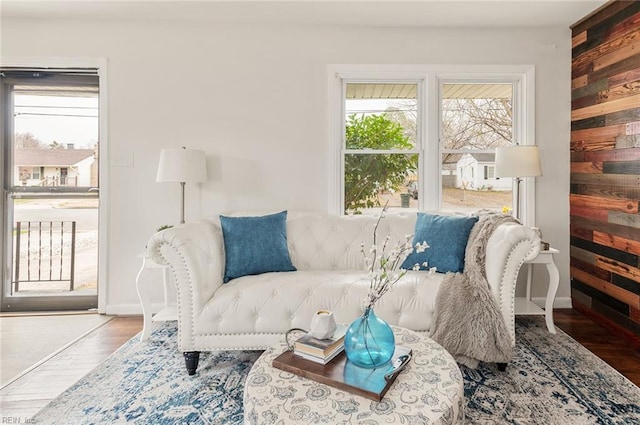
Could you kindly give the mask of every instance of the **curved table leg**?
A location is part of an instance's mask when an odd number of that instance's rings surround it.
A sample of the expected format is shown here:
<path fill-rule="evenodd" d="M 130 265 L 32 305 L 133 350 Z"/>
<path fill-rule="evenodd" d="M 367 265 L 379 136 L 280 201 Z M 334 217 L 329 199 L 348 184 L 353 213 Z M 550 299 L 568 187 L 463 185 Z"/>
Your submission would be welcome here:
<path fill-rule="evenodd" d="M 546 298 L 545 307 L 545 318 L 547 327 L 549 332 L 555 334 L 556 332 L 553 319 L 553 305 L 555 298 L 559 285 L 559 273 L 557 268 L 553 261 L 545 265 L 549 274 L 549 284 Z"/>
<path fill-rule="evenodd" d="M 148 339 L 151 333 L 152 328 L 151 323 L 151 305 L 146 286 L 142 285 L 140 278 L 145 268 L 146 262 L 146 256 L 143 259 L 142 265 L 137 275 L 136 280 L 136 287 L 139 298 L 141 303 L 143 314 L 143 328 L 140 340 L 144 341 Z"/>

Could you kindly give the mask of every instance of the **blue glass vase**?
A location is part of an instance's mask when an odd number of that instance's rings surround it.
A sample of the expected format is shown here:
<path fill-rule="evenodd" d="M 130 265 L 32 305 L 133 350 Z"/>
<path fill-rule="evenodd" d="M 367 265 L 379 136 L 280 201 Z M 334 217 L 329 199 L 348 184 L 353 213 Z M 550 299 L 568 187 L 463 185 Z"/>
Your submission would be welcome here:
<path fill-rule="evenodd" d="M 358 366 L 365 368 L 375 368 L 386 363 L 392 358 L 395 348 L 395 338 L 391 327 L 383 320 L 376 316 L 372 308 L 367 308 L 361 317 L 352 322 L 346 332 L 345 339 L 345 352 L 348 360 Z"/>

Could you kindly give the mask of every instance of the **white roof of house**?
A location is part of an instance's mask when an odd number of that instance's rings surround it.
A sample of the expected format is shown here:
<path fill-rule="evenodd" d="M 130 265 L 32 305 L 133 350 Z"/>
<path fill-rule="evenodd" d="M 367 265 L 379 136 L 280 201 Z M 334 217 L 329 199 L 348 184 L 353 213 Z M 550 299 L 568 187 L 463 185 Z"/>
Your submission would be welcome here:
<path fill-rule="evenodd" d="M 94 155 L 94 149 L 15 149 L 14 164 L 17 166 L 44 166 L 65 167 L 72 166 Z"/>
<path fill-rule="evenodd" d="M 473 153 L 469 154 L 478 162 L 495 162 L 495 153 Z"/>

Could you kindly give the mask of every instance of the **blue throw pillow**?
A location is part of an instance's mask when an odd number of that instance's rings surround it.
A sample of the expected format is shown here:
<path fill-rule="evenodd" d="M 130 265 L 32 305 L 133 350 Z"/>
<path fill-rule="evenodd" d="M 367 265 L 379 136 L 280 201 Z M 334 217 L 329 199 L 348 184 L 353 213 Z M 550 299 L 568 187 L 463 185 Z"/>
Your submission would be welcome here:
<path fill-rule="evenodd" d="M 234 217 L 220 216 L 225 250 L 225 271 L 223 280 L 225 283 L 232 279 L 247 275 L 254 275 L 269 272 L 278 272 L 297 271 L 290 259 L 287 243 L 286 226 L 287 211 L 283 211 L 279 213 L 256 217 Z"/>
<path fill-rule="evenodd" d="M 418 213 L 415 229 L 413 244 L 425 242 L 430 246 L 423 253 L 412 252 L 402 264 L 403 269 L 411 270 L 416 263 L 420 265 L 421 271 L 436 266 L 437 272 L 443 273 L 450 272 L 462 272 L 464 268 L 465 252 L 467 243 L 471 230 L 477 221 L 479 217 L 455 216 L 445 216 L 422 213 Z M 423 265 L 424 261 L 428 263 L 428 268 Z"/>

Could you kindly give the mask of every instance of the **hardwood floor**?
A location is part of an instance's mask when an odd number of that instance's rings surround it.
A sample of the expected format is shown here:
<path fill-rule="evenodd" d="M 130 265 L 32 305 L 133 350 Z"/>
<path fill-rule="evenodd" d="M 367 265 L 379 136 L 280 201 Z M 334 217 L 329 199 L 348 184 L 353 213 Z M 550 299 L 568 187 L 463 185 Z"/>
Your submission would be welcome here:
<path fill-rule="evenodd" d="M 134 316 L 128 317 L 122 316 L 115 318 L 92 332 L 0 390 L 0 422 L 5 418 L 19 419 L 23 422 L 10 422 L 12 423 L 24 423 L 39 410 L 87 373 L 98 365 L 142 329 L 142 316 Z"/>
<path fill-rule="evenodd" d="M 1 417 L 21 418 L 23 423 L 67 388 L 99 364 L 142 329 L 142 319 L 138 316 L 115 318 L 23 376 L 0 390 L 0 405 Z M 635 384 L 640 386 L 640 352 L 635 350 L 621 338 L 611 334 L 577 311 L 569 309 L 554 310 L 555 325 L 593 352 Z"/>
<path fill-rule="evenodd" d="M 578 311 L 571 309 L 555 309 L 554 314 L 554 321 L 557 326 L 570 336 L 599 357 L 640 388 L 640 351 L 636 350 L 623 338 L 606 330 Z"/>

